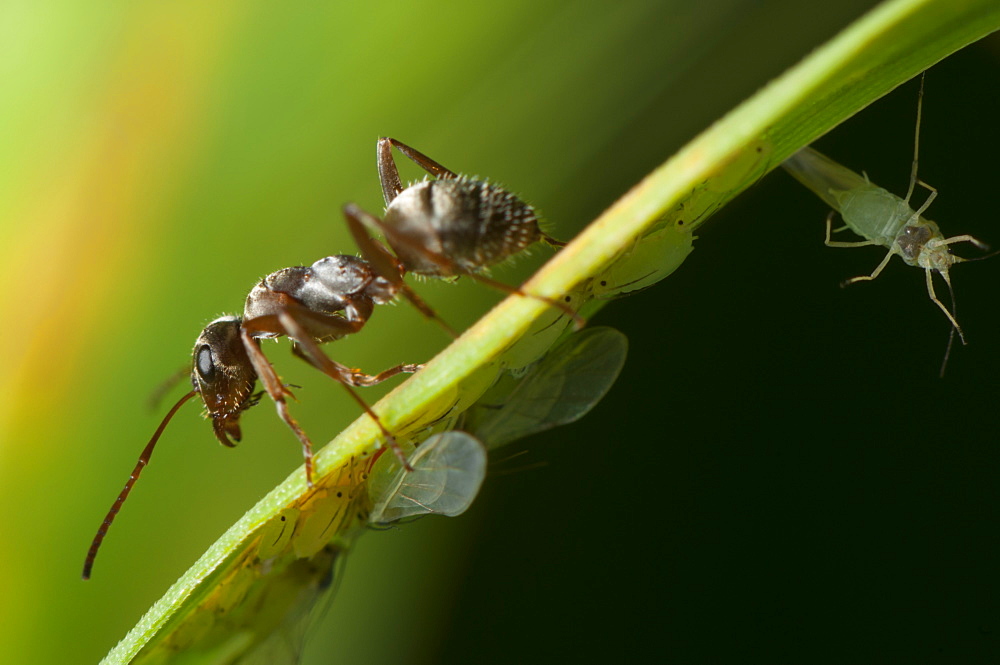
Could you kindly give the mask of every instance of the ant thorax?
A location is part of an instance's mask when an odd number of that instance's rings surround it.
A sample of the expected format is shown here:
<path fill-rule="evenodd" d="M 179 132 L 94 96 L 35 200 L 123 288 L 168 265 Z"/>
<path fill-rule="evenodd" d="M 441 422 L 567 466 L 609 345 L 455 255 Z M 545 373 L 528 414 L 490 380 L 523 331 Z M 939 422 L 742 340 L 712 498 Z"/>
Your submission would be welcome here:
<path fill-rule="evenodd" d="M 450 276 L 472 273 L 502 261 L 520 252 L 541 238 L 538 222 L 533 208 L 505 189 L 485 181 L 461 176 L 420 182 L 410 186 L 398 194 L 387 207 L 384 222 L 398 242 L 390 242 L 408 271 L 431 276 Z M 449 265 L 442 264 L 437 256 L 447 256 Z"/>
<path fill-rule="evenodd" d="M 324 257 L 311 265 L 286 268 L 267 275 L 252 289 L 245 302 L 244 319 L 249 320 L 260 317 L 275 316 L 292 300 L 313 312 L 331 315 L 338 314 L 348 321 L 366 321 L 371 315 L 375 304 L 386 304 L 395 296 L 396 288 L 389 280 L 375 274 L 366 262 L 356 257 L 345 255 Z M 316 340 L 329 341 L 342 337 L 325 330 L 313 330 L 308 321 L 304 321 L 303 326 Z M 253 334 L 257 338 L 265 339 L 281 336 L 284 332 L 264 331 Z"/>

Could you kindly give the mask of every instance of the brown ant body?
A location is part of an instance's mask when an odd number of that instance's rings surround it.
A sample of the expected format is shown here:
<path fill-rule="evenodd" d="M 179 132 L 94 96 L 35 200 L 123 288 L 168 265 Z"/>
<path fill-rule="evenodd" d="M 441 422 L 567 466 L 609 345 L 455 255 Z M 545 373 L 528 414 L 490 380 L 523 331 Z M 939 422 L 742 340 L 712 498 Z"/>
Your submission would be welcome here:
<path fill-rule="evenodd" d="M 558 249 L 566 245 L 541 231 L 534 208 L 500 186 L 455 173 L 416 150 L 392 138 L 380 138 L 377 145 L 377 165 L 386 208 L 383 220 L 373 216 L 354 204 L 345 205 L 344 210 L 349 228 L 364 257 L 380 275 L 391 282 L 426 316 L 435 320 L 454 336 L 454 332 L 402 281 L 403 270 L 423 276 L 445 278 L 467 276 L 504 292 L 538 299 L 567 313 L 580 328 L 584 320 L 565 304 L 544 296 L 530 294 L 482 275 L 481 271 L 514 256 L 539 240 Z M 392 155 L 393 146 L 436 179 L 422 181 L 404 188 Z M 365 227 L 375 229 L 382 233 L 395 256 L 368 236 Z"/>
<path fill-rule="evenodd" d="M 374 385 L 400 373 L 416 372 L 420 365 L 399 365 L 372 376 L 332 361 L 318 346 L 361 331 L 377 304 L 389 303 L 400 292 L 425 315 L 455 334 L 402 280 L 406 272 L 441 278 L 468 276 L 506 293 L 535 298 L 567 313 L 580 328 L 584 320 L 564 303 L 497 282 L 480 273 L 540 240 L 556 248 L 566 245 L 541 231 L 534 209 L 500 186 L 454 173 L 419 152 L 389 137 L 378 140 L 378 171 L 387 208 L 380 220 L 351 203 L 343 207 L 348 226 L 364 258 L 342 255 L 326 257 L 308 267 L 289 267 L 266 276 L 248 295 L 242 317 L 223 316 L 208 324 L 195 343 L 191 376 L 193 388 L 172 407 L 144 449 L 130 477 L 95 536 L 84 564 L 83 577 L 89 579 L 95 557 L 106 533 L 149 459 L 157 441 L 175 412 L 194 395 L 201 395 L 218 441 L 231 448 L 241 439 L 239 417 L 258 402 L 262 393 L 254 393 L 257 378 L 275 403 L 279 415 L 302 444 L 308 485 L 313 481 L 312 443 L 288 411 L 286 398 L 292 396 L 260 349 L 259 340 L 287 336 L 293 340 L 293 353 L 342 384 L 375 422 L 406 470 L 411 470 L 401 449 L 370 407 L 351 388 Z M 393 146 L 436 178 L 403 188 L 392 155 Z M 393 252 L 366 234 L 365 226 L 381 231 Z"/>
<path fill-rule="evenodd" d="M 398 365 L 376 375 L 368 375 L 335 362 L 319 348 L 319 344 L 336 340 L 361 330 L 373 312 L 375 305 L 390 302 L 398 290 L 396 283 L 376 274 L 369 263 L 358 257 L 339 255 L 323 258 L 312 265 L 282 269 L 263 278 L 251 291 L 246 300 L 243 316 L 223 316 L 211 322 L 200 334 L 194 347 L 191 380 L 194 389 L 182 397 L 170 410 L 143 451 L 130 477 L 95 536 L 85 562 L 83 577 L 88 580 L 98 550 L 106 533 L 143 469 L 148 463 L 157 440 L 176 411 L 195 394 L 200 395 L 213 424 L 214 433 L 222 444 L 232 448 L 241 438 L 239 419 L 243 412 L 258 403 L 261 393 L 254 394 L 257 378 L 275 403 L 279 416 L 292 430 L 302 445 L 308 485 L 313 485 L 312 443 L 288 412 L 286 398 L 292 395 L 261 350 L 259 341 L 285 335 L 293 339 L 293 353 L 342 384 L 379 426 L 389 445 L 405 464 L 405 456 L 376 415 L 352 388 L 374 385 L 400 373 L 415 373 L 421 366 L 410 364 Z"/>

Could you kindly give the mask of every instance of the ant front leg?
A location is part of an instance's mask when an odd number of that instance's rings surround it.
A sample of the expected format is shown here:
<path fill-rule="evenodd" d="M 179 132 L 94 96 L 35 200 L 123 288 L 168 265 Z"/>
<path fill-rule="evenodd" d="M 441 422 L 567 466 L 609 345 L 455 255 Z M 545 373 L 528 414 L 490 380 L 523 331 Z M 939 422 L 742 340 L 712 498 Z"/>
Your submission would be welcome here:
<path fill-rule="evenodd" d="M 283 384 L 271 364 L 263 353 L 254 334 L 263 332 L 275 333 L 274 316 L 263 316 L 243 322 L 240 332 L 241 339 L 253 366 L 266 391 L 275 403 L 279 416 L 291 429 L 302 445 L 308 487 L 313 488 L 313 457 L 311 441 L 289 412 L 285 397 L 295 397 Z"/>
<path fill-rule="evenodd" d="M 385 137 L 378 139 L 377 148 L 377 161 L 380 180 L 386 207 L 404 190 L 392 154 L 393 146 L 427 172 L 438 178 L 456 178 L 457 174 L 418 151 L 392 138 Z"/>
<path fill-rule="evenodd" d="M 351 396 L 372 419 L 381 431 L 388 445 L 407 471 L 412 470 L 402 449 L 368 404 L 350 386 L 371 386 L 400 373 L 413 373 L 420 369 L 421 365 L 398 365 L 373 377 L 348 368 L 332 360 L 321 350 L 313 337 L 307 333 L 299 318 L 308 318 L 313 329 L 322 323 L 329 325 L 331 333 L 344 334 L 344 327 L 352 324 L 338 317 L 323 315 L 299 305 L 290 305 L 277 316 L 288 336 L 293 338 L 298 346 L 293 348 L 294 353 L 339 382 Z"/>
<path fill-rule="evenodd" d="M 332 360 L 322 351 L 312 335 L 306 329 L 306 325 L 312 332 L 323 331 L 336 338 L 359 331 L 364 322 L 352 322 L 337 316 L 331 316 L 316 312 L 296 303 L 290 303 L 277 316 L 285 334 L 294 340 L 293 353 L 332 378 L 343 384 L 358 387 L 370 387 L 402 373 L 414 373 L 422 368 L 422 364 L 401 364 L 374 375 L 369 375 Z"/>
<path fill-rule="evenodd" d="M 351 203 L 344 206 L 343 211 L 351 234 L 359 248 L 364 259 L 372 265 L 380 276 L 386 279 L 427 318 L 433 320 L 453 338 L 458 338 L 457 332 L 453 329 L 403 281 L 404 270 L 399 260 L 380 243 L 369 236 L 365 227 L 372 227 L 381 231 L 388 236 L 393 231 L 385 226 L 381 220 L 364 211 L 355 204 Z"/>

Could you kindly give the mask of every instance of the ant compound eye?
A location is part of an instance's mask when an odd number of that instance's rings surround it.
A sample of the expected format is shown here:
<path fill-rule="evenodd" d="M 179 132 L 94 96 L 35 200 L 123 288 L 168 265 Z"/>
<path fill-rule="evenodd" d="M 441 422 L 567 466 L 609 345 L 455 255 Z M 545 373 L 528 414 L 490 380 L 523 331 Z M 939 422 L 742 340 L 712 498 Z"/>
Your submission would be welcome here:
<path fill-rule="evenodd" d="M 214 358 L 211 349 L 208 345 L 204 345 L 198 349 L 196 356 L 196 367 L 199 374 L 204 381 L 208 382 L 212 381 L 215 375 L 215 367 Z"/>

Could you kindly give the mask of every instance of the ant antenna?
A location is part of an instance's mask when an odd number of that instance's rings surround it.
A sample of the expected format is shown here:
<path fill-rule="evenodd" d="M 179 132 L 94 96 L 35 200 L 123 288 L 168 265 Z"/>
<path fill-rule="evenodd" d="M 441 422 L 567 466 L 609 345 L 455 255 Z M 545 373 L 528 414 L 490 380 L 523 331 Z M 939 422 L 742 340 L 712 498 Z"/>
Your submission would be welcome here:
<path fill-rule="evenodd" d="M 89 549 L 83 568 L 82 578 L 87 581 L 90 577 L 93 565 L 98 551 L 107 532 L 143 469 L 148 463 L 156 443 L 169 422 L 174 415 L 184 403 L 199 392 L 193 389 L 181 398 L 169 411 L 142 452 L 123 490 L 113 504 L 96 534 Z"/>
<path fill-rule="evenodd" d="M 166 395 L 169 392 L 185 378 L 190 376 L 191 370 L 189 363 L 180 368 L 161 382 L 148 397 L 148 406 L 150 410 L 154 410 L 158 408 L 162 400 Z"/>

